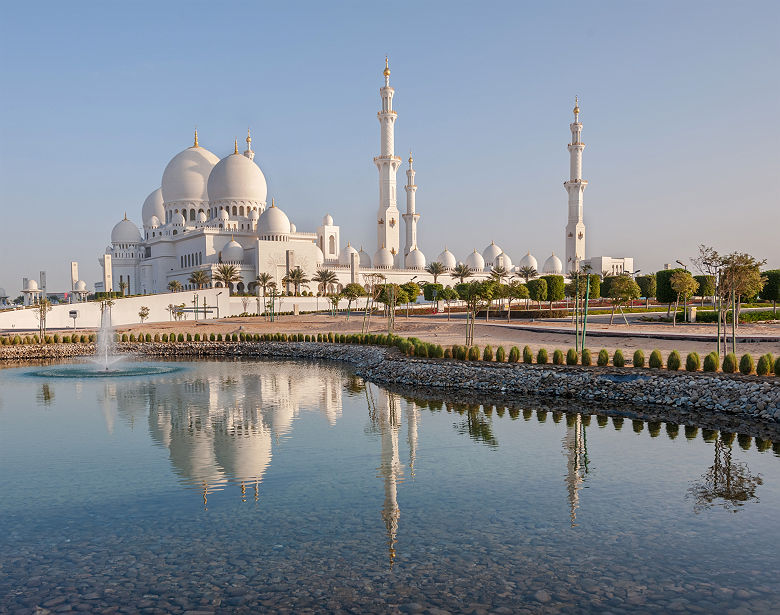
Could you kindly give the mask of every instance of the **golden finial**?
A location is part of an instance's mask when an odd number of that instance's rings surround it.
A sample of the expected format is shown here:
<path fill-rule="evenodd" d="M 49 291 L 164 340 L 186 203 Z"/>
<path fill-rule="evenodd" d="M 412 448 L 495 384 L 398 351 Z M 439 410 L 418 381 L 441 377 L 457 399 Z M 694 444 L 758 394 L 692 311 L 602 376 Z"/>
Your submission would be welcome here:
<path fill-rule="evenodd" d="M 579 114 L 580 110 L 578 104 L 578 96 L 575 96 L 575 106 L 573 110 L 574 114 Z"/>
<path fill-rule="evenodd" d="M 246 141 L 248 145 L 251 144 L 252 139 L 251 138 L 251 132 L 249 128 L 248 127 Z"/>
<path fill-rule="evenodd" d="M 275 198 L 272 197 L 272 202 L 271 206 L 272 208 L 275 207 Z"/>
<path fill-rule="evenodd" d="M 237 141 L 237 137 L 234 141 L 234 154 L 238 154 Z"/>
<path fill-rule="evenodd" d="M 385 68 L 383 72 L 384 76 L 388 77 L 390 76 L 389 61 L 388 56 L 386 56 L 386 61 Z"/>
<path fill-rule="evenodd" d="M 410 166 L 411 165 L 413 161 L 412 152 L 410 148 L 408 163 L 409 162 Z"/>
<path fill-rule="evenodd" d="M 198 131 L 196 126 L 194 136 L 194 143 L 193 147 L 199 147 L 198 140 Z"/>
<path fill-rule="evenodd" d="M 124 216 L 124 220 L 127 220 L 127 215 L 125 211 Z"/>

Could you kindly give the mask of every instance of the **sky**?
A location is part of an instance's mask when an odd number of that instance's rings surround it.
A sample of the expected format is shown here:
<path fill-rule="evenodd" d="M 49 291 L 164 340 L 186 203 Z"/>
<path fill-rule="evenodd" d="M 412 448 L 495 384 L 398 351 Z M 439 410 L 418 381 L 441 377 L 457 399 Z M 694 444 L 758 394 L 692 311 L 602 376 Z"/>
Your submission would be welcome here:
<path fill-rule="evenodd" d="M 15 297 L 23 279 L 47 270 L 50 292 L 69 289 L 69 262 L 75 259 L 89 288 L 101 278 L 98 258 L 110 240 L 111 227 L 126 214 L 139 225 L 143 199 L 159 186 L 165 164 L 190 144 L 197 125 L 200 144 L 221 157 L 232 153 L 233 141 L 252 129 L 255 159 L 266 176 L 270 194 L 300 230 L 314 231 L 326 212 L 341 226 L 341 239 L 375 252 L 378 175 L 372 159 L 379 151 L 379 106 L 385 55 L 389 56 L 396 112 L 396 154 L 406 159 L 411 148 L 415 160 L 420 246 L 430 262 L 447 246 L 460 259 L 494 241 L 517 262 L 529 249 L 541 263 L 551 253 L 564 254 L 571 113 L 575 96 L 579 96 L 584 140 L 583 177 L 590 182 L 584 195 L 587 256 L 634 256 L 635 268 L 647 273 L 679 259 L 688 264 L 702 242 L 724 252 L 745 251 L 780 268 L 779 106 L 780 2 L 628 1 L 593 2 L 174 2 L 4 2 L 0 30 L 0 210 L 3 219 L 0 285 Z M 405 164 L 398 172 L 399 208 L 405 210 Z"/>

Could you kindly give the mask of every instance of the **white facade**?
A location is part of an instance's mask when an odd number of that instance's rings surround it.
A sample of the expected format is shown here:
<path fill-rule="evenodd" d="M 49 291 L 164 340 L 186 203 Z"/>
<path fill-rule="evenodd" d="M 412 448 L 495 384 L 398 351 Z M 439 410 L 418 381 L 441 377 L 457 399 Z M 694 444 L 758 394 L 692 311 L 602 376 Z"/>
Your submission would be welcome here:
<path fill-rule="evenodd" d="M 580 266 L 590 266 L 591 273 L 600 274 L 606 273 L 611 276 L 634 272 L 634 263 L 632 257 L 627 257 L 615 258 L 607 256 L 600 256 L 598 257 L 592 257 L 582 262 Z"/>
<path fill-rule="evenodd" d="M 570 154 L 570 179 L 563 184 L 568 192 L 568 222 L 566 228 L 566 254 L 565 271 L 567 272 L 579 270 L 580 262 L 585 258 L 585 227 L 583 219 L 583 194 L 588 182 L 582 178 L 582 155 L 585 145 L 581 140 L 582 123 L 578 120 L 580 110 L 576 99 L 574 110 L 574 122 L 570 124 L 572 139 L 568 146 Z"/>

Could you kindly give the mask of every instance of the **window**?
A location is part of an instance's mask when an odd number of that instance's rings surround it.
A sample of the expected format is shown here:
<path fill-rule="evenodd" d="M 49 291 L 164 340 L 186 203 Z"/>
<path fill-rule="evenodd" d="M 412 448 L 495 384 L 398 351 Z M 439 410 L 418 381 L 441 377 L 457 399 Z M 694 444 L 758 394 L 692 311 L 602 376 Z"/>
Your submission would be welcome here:
<path fill-rule="evenodd" d="M 239 208 L 239 215 L 244 216 L 244 208 L 245 207 L 241 206 Z"/>
<path fill-rule="evenodd" d="M 328 253 L 331 255 L 335 254 L 335 236 L 331 235 L 329 238 L 329 248 Z"/>
<path fill-rule="evenodd" d="M 194 209 L 191 209 L 190 212 L 190 221 L 195 221 L 196 217 L 196 213 Z"/>
<path fill-rule="evenodd" d="M 234 216 L 237 215 L 237 209 L 235 205 L 232 208 L 232 213 Z"/>

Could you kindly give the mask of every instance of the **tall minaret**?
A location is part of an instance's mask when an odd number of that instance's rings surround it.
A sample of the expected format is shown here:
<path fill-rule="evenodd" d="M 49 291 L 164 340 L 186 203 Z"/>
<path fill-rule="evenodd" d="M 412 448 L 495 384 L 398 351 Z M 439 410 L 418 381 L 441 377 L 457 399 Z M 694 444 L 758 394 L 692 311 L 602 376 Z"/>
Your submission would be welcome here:
<path fill-rule="evenodd" d="M 582 153 L 586 145 L 581 142 L 582 124 L 579 120 L 579 112 L 578 99 L 575 97 L 574 122 L 570 124 L 572 140 L 568 147 L 570 154 L 570 179 L 563 184 L 568 192 L 568 222 L 566 228 L 566 261 L 564 265 L 565 273 L 579 269 L 580 263 L 585 257 L 585 226 L 583 220 L 583 194 L 588 182 L 582 179 Z"/>
<path fill-rule="evenodd" d="M 390 69 L 387 57 L 384 71 L 385 85 L 380 90 L 382 108 L 377 115 L 381 126 L 380 155 L 373 159 L 379 171 L 379 207 L 377 223 L 378 227 L 378 249 L 385 247 L 395 256 L 400 252 L 400 218 L 396 198 L 396 174 L 401 162 L 401 158 L 394 156 L 394 125 L 397 115 L 392 106 L 394 90 L 389 84 Z"/>
<path fill-rule="evenodd" d="M 406 172 L 407 178 L 407 183 L 405 187 L 407 195 L 407 206 L 406 213 L 402 216 L 404 220 L 406 236 L 404 253 L 404 257 L 417 247 L 417 225 L 420 215 L 415 212 L 415 195 L 417 188 L 415 184 L 415 171 L 413 168 L 413 159 L 410 151 L 409 161 L 409 168 Z"/>

